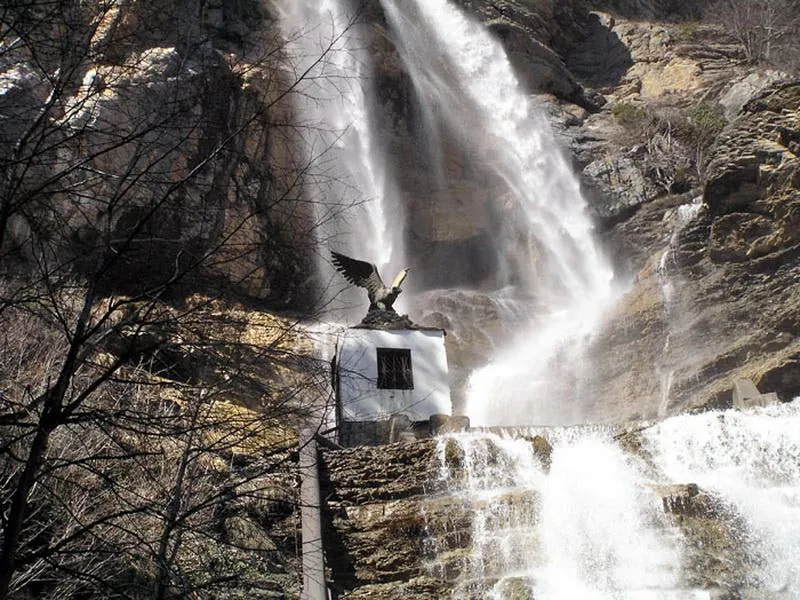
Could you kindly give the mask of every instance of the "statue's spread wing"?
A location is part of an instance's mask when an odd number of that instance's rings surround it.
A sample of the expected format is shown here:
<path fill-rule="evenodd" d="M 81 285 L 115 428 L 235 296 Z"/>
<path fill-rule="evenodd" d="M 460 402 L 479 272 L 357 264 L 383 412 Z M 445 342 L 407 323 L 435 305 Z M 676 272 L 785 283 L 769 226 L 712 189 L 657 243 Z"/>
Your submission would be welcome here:
<path fill-rule="evenodd" d="M 376 294 L 385 288 L 384 284 L 379 274 L 375 265 L 361 260 L 354 259 L 342 254 L 335 252 L 331 252 L 332 257 L 332 261 L 337 270 L 342 273 L 347 281 L 355 285 L 366 288 L 370 294 Z"/>
<path fill-rule="evenodd" d="M 409 268 L 405 268 L 398 273 L 393 282 L 392 285 L 393 288 L 399 288 L 405 280 L 410 269 Z"/>

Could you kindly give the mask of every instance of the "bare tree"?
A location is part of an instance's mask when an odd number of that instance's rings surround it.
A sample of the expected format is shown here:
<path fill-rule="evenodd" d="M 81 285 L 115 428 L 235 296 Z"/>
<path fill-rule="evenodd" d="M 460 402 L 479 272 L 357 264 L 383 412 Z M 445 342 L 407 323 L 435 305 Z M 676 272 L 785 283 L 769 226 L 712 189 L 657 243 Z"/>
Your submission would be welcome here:
<path fill-rule="evenodd" d="M 800 3 L 796 0 L 718 0 L 711 5 L 705 14 L 725 27 L 741 45 L 748 60 L 754 63 L 759 62 L 787 64 L 786 54 L 797 55 L 800 28 Z"/>
<path fill-rule="evenodd" d="M 61 599 L 90 592 L 110 597 L 190 597 L 247 573 L 242 537 L 234 533 L 232 506 L 292 485 L 285 468 L 295 439 L 279 425 L 291 418 L 313 418 L 328 382 L 324 370 L 296 340 L 297 319 L 275 319 L 262 327 L 270 334 L 256 341 L 245 338 L 253 323 L 216 306 L 214 296 L 257 297 L 262 303 L 310 308 L 314 294 L 299 294 L 296 282 L 310 279 L 313 232 L 319 225 L 311 209 L 296 201 L 300 182 L 314 165 L 294 148 L 289 99 L 307 73 L 287 74 L 278 67 L 282 41 L 270 35 L 238 57 L 187 33 L 171 47 L 152 47 L 128 3 L 34 0 L 0 7 L 0 334 L 5 342 L 0 350 L 0 599 L 28 593 Z M 256 548 L 260 561 L 271 560 L 268 549 Z"/>

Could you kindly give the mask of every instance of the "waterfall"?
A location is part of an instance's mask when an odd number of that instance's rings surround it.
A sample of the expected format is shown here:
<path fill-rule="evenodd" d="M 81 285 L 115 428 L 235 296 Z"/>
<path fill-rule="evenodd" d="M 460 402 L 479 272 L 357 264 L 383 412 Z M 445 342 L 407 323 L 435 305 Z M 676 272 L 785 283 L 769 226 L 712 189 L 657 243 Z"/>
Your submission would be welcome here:
<path fill-rule="evenodd" d="M 492 233 L 500 259 L 499 298 L 511 296 L 526 307 L 526 326 L 497 350 L 489 365 L 472 375 L 467 411 L 474 424 L 507 424 L 535 422 L 563 423 L 580 421 L 580 406 L 567 401 L 578 397 L 588 368 L 582 362 L 582 344 L 593 331 L 611 296 L 611 270 L 594 241 L 591 223 L 576 179 L 561 152 L 542 111 L 522 88 L 499 40 L 447 0 L 381 0 L 398 49 L 410 73 L 427 120 L 438 118 L 439 126 L 461 142 L 507 190 L 503 197 L 495 199 L 502 224 Z"/>
<path fill-rule="evenodd" d="M 376 264 L 385 279 L 394 277 L 388 266 L 398 270 L 403 267 L 402 228 L 402 212 L 396 201 L 391 176 L 375 125 L 373 80 L 367 27 L 347 0 L 279 0 L 277 4 L 286 43 L 283 49 L 290 67 L 292 80 L 297 82 L 292 94 L 295 128 L 300 134 L 303 157 L 302 198 L 314 206 L 320 257 L 321 285 L 329 290 L 327 299 L 338 318 L 359 319 L 363 316 L 364 294 L 358 290 L 350 290 L 330 268 L 328 250 L 332 249 Z M 396 305 L 402 308 L 402 298 Z"/>
<path fill-rule="evenodd" d="M 440 482 L 463 511 L 470 531 L 465 536 L 429 531 L 430 572 L 454 579 L 454 598 L 534 598 L 538 600 L 705 599 L 718 597 L 800 598 L 800 400 L 743 414 L 731 411 L 673 417 L 643 429 L 623 445 L 612 427 L 539 427 L 520 437 L 481 432 L 440 437 Z M 585 386 L 592 373 L 584 350 L 613 296 L 611 269 L 596 244 L 579 187 L 539 107 L 521 86 L 499 41 L 447 0 L 381 0 L 396 46 L 412 80 L 420 105 L 433 178 L 444 178 L 442 139 L 453 139 L 469 150 L 504 191 L 494 200 L 499 222 L 490 233 L 499 261 L 493 299 L 500 311 L 523 312 L 526 325 L 499 346 L 489 365 L 472 375 L 467 411 L 474 424 L 569 423 L 581 421 Z M 375 124 L 375 105 L 365 31 L 343 0 L 279 0 L 287 53 L 295 73 L 307 73 L 296 89 L 296 108 L 308 163 L 316 166 L 303 178 L 304 198 L 316 206 L 322 245 L 370 259 L 383 268 L 403 255 L 399 241 L 403 222 Z M 703 501 L 700 516 L 669 513 L 667 489 L 695 484 Z M 673 242 L 699 209 L 695 205 L 678 208 L 675 232 L 660 267 L 666 312 L 673 311 L 672 281 L 667 277 Z M 667 411 L 673 368 L 665 362 L 661 413 Z M 703 518 L 720 527 L 698 532 L 692 519 Z M 549 438 L 552 451 L 543 451 L 533 435 Z M 713 563 L 723 581 L 701 569 Z M 468 553 L 457 546 L 468 538 Z"/>
<path fill-rule="evenodd" d="M 667 525 L 658 498 L 641 485 L 644 480 L 641 469 L 605 436 L 583 432 L 578 435 L 567 435 L 555 443 L 548 471 L 529 439 L 505 439 L 491 433 L 449 437 L 440 444 L 443 453 L 449 444 L 457 444 L 463 454 L 464 479 L 450 481 L 454 491 L 472 514 L 472 546 L 453 597 L 565 599 L 599 599 L 620 597 L 620 593 L 645 595 L 648 591 L 677 589 L 680 554 L 673 534 L 664 531 Z"/>
<path fill-rule="evenodd" d="M 637 449 L 617 442 L 612 428 L 541 428 L 537 431 L 552 442 L 552 453 L 543 453 L 529 435 L 517 438 L 489 433 L 454 434 L 439 440 L 440 473 L 456 503 L 469 516 L 471 547 L 457 565 L 450 564 L 458 554 L 447 546 L 448 532 L 428 544 L 437 551 L 431 562 L 432 572 L 456 574 L 453 598 L 508 598 L 565 599 L 706 599 L 719 596 L 721 585 L 730 597 L 800 598 L 800 414 L 800 398 L 792 403 L 743 413 L 732 411 L 673 417 L 641 431 Z M 714 526 L 700 535 L 689 517 L 664 511 L 666 490 L 688 483 L 697 484 L 701 493 L 715 499 Z M 705 552 L 729 577 L 702 571 L 704 563 L 692 553 Z M 713 537 L 728 530 L 730 535 L 715 549 Z"/>
<path fill-rule="evenodd" d="M 741 520 L 739 543 L 746 545 L 747 562 L 743 586 L 764 592 L 761 597 L 800 598 L 800 452 L 800 398 L 793 402 L 756 410 L 746 413 L 734 411 L 705 413 L 701 415 L 673 417 L 646 431 L 647 448 L 653 453 L 656 469 L 672 481 L 691 481 L 719 496 Z"/>
<path fill-rule="evenodd" d="M 674 222 L 668 245 L 661 256 L 656 271 L 661 290 L 667 327 L 667 331 L 662 352 L 662 358 L 658 367 L 660 379 L 661 395 L 658 411 L 659 417 L 664 417 L 667 412 L 675 370 L 675 365 L 669 361 L 674 324 L 676 317 L 675 312 L 677 307 L 674 306 L 675 282 L 670 272 L 671 267 L 675 261 L 675 253 L 681 233 L 706 207 L 702 203 L 702 197 L 697 197 L 690 203 L 679 205 L 669 216 Z"/>

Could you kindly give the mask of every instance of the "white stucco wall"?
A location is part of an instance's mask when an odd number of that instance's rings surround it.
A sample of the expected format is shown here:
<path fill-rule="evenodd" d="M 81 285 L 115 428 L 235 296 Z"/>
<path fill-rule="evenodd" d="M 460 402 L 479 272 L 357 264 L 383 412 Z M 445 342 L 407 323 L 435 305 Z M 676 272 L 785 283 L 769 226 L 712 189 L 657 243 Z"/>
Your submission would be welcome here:
<path fill-rule="evenodd" d="M 406 330 L 392 331 L 365 329 L 350 329 L 339 343 L 338 354 L 340 414 L 344 421 L 370 421 L 384 419 L 394 414 L 404 413 L 414 420 L 426 420 L 433 414 L 451 414 L 452 409 L 448 379 L 448 370 L 443 331 L 437 330 Z M 377 348 L 410 349 L 414 390 L 378 389 Z"/>

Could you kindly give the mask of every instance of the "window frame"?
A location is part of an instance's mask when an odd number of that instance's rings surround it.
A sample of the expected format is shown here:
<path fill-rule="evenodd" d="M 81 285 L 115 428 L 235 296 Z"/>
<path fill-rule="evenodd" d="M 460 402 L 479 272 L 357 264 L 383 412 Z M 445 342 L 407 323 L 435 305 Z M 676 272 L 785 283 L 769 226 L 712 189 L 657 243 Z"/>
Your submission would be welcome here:
<path fill-rule="evenodd" d="M 377 371 L 377 388 L 383 390 L 414 390 L 413 364 L 411 349 L 407 348 L 397 348 L 377 347 L 376 351 Z"/>

